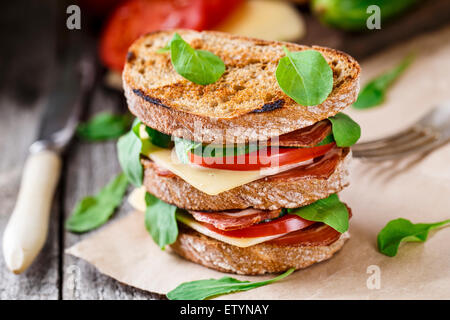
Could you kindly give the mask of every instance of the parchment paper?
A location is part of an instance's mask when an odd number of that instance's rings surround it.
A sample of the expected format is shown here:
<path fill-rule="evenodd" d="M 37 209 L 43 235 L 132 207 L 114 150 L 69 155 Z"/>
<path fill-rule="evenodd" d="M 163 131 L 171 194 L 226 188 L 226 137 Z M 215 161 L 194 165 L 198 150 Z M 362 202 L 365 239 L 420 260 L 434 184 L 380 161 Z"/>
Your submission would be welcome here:
<path fill-rule="evenodd" d="M 380 254 L 376 248 L 376 236 L 387 222 L 400 216 L 415 222 L 433 222 L 450 218 L 450 143 L 426 156 L 408 158 L 398 162 L 364 163 L 358 160 L 353 160 L 351 185 L 339 195 L 354 210 L 350 225 L 351 238 L 340 252 L 332 259 L 294 273 L 283 281 L 246 292 L 223 296 L 228 299 L 450 299 L 450 227 L 431 233 L 427 243 L 410 243 L 402 245 L 397 256 L 392 258 Z M 426 35 L 384 53 L 364 63 L 362 85 L 368 79 L 395 64 L 412 50 L 418 56 L 413 64 L 389 92 L 386 103 L 380 107 L 364 111 L 346 110 L 363 128 L 362 140 L 385 136 L 408 126 L 438 103 L 450 99 L 450 27 L 435 33 Z M 162 251 L 155 245 L 144 227 L 143 213 L 133 211 L 128 216 L 101 229 L 85 240 L 68 249 L 68 253 L 86 260 L 98 268 L 101 272 L 129 285 L 153 292 L 166 293 L 182 282 L 201 279 L 221 277 L 225 275 L 181 259 L 169 250 Z M 260 280 L 268 277 L 252 277 L 234 276 L 240 279 Z"/>

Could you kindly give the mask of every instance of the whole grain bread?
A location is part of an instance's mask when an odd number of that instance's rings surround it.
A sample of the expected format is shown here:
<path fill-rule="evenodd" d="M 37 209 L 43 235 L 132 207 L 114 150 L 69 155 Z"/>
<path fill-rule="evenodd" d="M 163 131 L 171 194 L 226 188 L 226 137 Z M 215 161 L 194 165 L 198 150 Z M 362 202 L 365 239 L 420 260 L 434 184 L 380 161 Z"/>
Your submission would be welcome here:
<path fill-rule="evenodd" d="M 171 39 L 175 30 L 150 33 L 140 38 L 130 47 L 123 74 L 123 87 L 130 111 L 146 125 L 164 133 L 208 143 L 226 139 L 226 141 L 246 141 L 263 140 L 302 128 L 334 115 L 356 100 L 359 87 L 360 67 L 354 59 L 346 54 L 336 50 L 317 46 L 312 47 L 289 43 L 259 40 L 217 32 L 207 31 L 199 32 L 187 30 L 176 30 L 192 47 L 213 52 L 225 62 L 226 70 L 223 76 L 215 83 L 205 86 L 192 83 L 176 73 L 172 66 L 169 53 L 157 53 L 158 49 L 165 46 Z M 322 104 L 315 106 L 301 106 L 282 92 L 275 78 L 275 72 L 279 59 L 284 56 L 283 45 L 291 51 L 299 51 L 313 49 L 321 52 L 333 70 L 334 82 L 332 92 Z"/>
<path fill-rule="evenodd" d="M 183 209 L 205 211 L 219 211 L 231 209 L 243 209 L 251 207 L 259 209 L 272 210 L 283 208 L 297 208 L 314 202 L 340 191 L 349 184 L 349 174 L 348 170 L 351 159 L 351 154 L 348 149 L 344 149 L 342 157 L 335 170 L 329 177 L 299 178 L 274 179 L 270 177 L 263 178 L 235 188 L 216 195 L 209 195 L 197 189 L 177 176 L 161 176 L 150 160 L 143 160 L 144 168 L 144 184 L 147 191 L 164 201 Z"/>
<path fill-rule="evenodd" d="M 262 243 L 248 247 L 243 248 L 231 245 L 214 239 L 201 234 L 191 228 L 180 226 L 177 241 L 169 246 L 179 255 L 189 260 L 202 265 L 219 271 L 224 272 L 248 275 L 255 275 L 269 273 L 277 273 L 285 271 L 291 268 L 300 269 L 305 268 L 315 263 L 329 259 L 338 251 L 342 248 L 345 242 L 349 237 L 348 231 L 342 235 L 338 240 L 328 245 L 320 246 L 283 246 L 266 243 Z"/>

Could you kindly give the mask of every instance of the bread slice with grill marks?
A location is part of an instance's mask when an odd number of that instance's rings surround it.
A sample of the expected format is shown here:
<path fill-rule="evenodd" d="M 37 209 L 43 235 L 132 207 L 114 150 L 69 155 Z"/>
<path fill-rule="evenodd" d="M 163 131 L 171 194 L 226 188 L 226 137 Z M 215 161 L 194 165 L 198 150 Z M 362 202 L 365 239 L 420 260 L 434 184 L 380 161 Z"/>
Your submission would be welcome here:
<path fill-rule="evenodd" d="M 221 141 L 248 141 L 263 140 L 302 128 L 334 115 L 356 100 L 359 88 L 360 67 L 354 59 L 346 54 L 336 50 L 317 46 L 312 47 L 282 42 L 260 40 L 209 31 L 172 30 L 149 33 L 137 40 L 129 49 L 123 75 L 123 85 L 129 108 L 144 124 L 164 133 L 207 143 Z M 283 93 L 276 80 L 275 73 L 279 59 L 284 56 L 283 45 L 291 51 L 299 51 L 313 49 L 321 52 L 333 70 L 334 83 L 332 92 L 322 104 L 314 106 L 304 106 L 300 105 Z M 226 71 L 217 82 L 207 85 L 199 85 L 185 79 L 177 73 L 172 66 L 169 53 L 157 53 L 157 50 L 165 46 L 171 39 L 175 31 L 194 48 L 211 51 L 222 59 L 226 66 Z"/>

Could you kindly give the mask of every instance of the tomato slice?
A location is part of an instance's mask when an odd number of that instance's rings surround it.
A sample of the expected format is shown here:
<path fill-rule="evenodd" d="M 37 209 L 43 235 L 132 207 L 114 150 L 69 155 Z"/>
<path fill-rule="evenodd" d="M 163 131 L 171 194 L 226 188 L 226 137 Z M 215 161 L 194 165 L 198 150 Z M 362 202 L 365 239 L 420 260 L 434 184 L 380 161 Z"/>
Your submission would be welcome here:
<path fill-rule="evenodd" d="M 191 163 L 205 167 L 217 169 L 241 171 L 258 170 L 262 168 L 275 167 L 298 163 L 318 157 L 323 155 L 332 149 L 335 146 L 335 142 L 325 145 L 308 148 L 268 148 L 262 151 L 260 150 L 251 152 L 247 154 L 239 156 L 217 157 L 203 157 L 195 153 L 188 152 L 188 156 Z"/>
<path fill-rule="evenodd" d="M 206 11 L 205 0 L 178 1 L 172 0 L 129 0 L 118 6 L 113 12 L 109 18 L 102 32 L 102 36 L 99 49 L 100 56 L 103 62 L 106 66 L 121 72 L 123 67 L 129 46 L 140 36 L 148 32 L 165 29 L 178 28 L 185 28 L 199 30 L 205 29 L 206 23 Z"/>
<path fill-rule="evenodd" d="M 222 22 L 238 7 L 243 3 L 243 0 L 206 0 L 206 13 L 207 11 L 205 29 L 210 29 L 218 25 Z"/>
<path fill-rule="evenodd" d="M 296 215 L 291 214 L 287 214 L 282 217 L 275 219 L 271 221 L 262 223 L 255 224 L 249 227 L 235 230 L 225 231 L 217 228 L 212 225 L 207 223 L 201 222 L 204 226 L 213 231 L 220 234 L 231 237 L 239 238 L 243 238 L 262 237 L 275 235 L 282 234 L 299 230 L 308 227 L 316 222 L 307 220 L 306 220 Z"/>

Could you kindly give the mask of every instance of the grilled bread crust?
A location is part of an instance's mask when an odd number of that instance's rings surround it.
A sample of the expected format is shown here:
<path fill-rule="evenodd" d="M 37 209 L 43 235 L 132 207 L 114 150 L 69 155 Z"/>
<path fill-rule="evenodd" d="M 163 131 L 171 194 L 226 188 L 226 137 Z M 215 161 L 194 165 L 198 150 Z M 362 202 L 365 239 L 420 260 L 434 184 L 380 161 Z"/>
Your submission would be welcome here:
<path fill-rule="evenodd" d="M 157 53 L 158 49 L 165 46 L 171 39 L 175 31 L 161 31 L 150 33 L 140 38 L 130 47 L 123 74 L 123 87 L 130 111 L 148 126 L 167 134 L 207 143 L 222 141 L 237 142 L 263 140 L 305 127 L 334 115 L 356 100 L 359 87 L 360 67 L 354 59 L 346 54 L 336 50 L 317 46 L 312 47 L 282 42 L 260 40 L 209 31 L 198 32 L 189 30 L 176 30 L 192 47 L 213 52 L 221 58 L 226 65 L 226 73 L 216 82 L 209 85 L 199 85 L 185 79 L 176 72 L 171 64 L 170 53 Z M 291 51 L 299 51 L 313 49 L 321 52 L 333 70 L 334 83 L 332 92 L 322 104 L 314 106 L 301 106 L 282 92 L 276 80 L 275 73 L 279 59 L 284 56 L 283 45 Z"/>
<path fill-rule="evenodd" d="M 214 239 L 201 234 L 193 229 L 180 225 L 178 238 L 170 247 L 178 254 L 186 259 L 212 269 L 224 272 L 248 275 L 258 275 L 268 273 L 278 273 L 283 272 L 291 268 L 300 269 L 305 268 L 315 263 L 329 259 L 338 251 L 342 248 L 346 240 L 349 239 L 349 233 L 344 233 L 337 241 L 325 246 L 283 246 L 267 243 L 262 243 L 244 248 L 231 245 Z"/>

